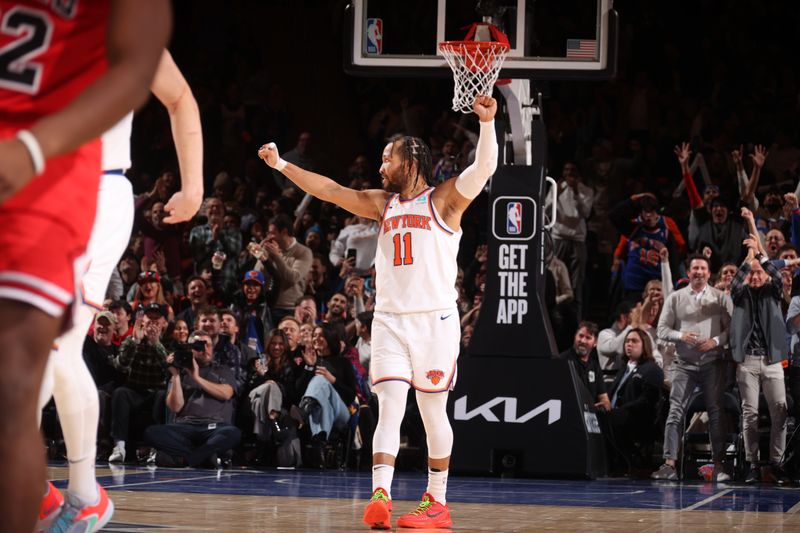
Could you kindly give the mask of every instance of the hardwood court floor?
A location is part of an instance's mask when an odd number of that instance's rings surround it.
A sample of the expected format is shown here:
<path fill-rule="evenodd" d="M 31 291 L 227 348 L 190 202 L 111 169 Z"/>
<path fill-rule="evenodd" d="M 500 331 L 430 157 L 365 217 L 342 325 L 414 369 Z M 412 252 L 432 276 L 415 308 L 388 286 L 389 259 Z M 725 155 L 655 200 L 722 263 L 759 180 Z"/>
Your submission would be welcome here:
<path fill-rule="evenodd" d="M 564 481 L 450 477 L 448 498 L 455 525 L 451 531 L 532 532 L 540 531 L 646 533 L 663 531 L 708 532 L 800 532 L 800 488 L 748 487 L 739 485 L 669 484 L 626 480 Z M 117 468 L 98 467 L 98 478 L 114 500 L 117 511 L 104 531 L 121 533 L 173 531 L 194 532 L 337 532 L 369 531 L 359 521 L 371 484 L 368 473 L 277 470 L 266 471 Z M 425 486 L 424 475 L 397 474 L 394 485 L 395 517 L 412 509 Z M 65 486 L 66 470 L 62 465 L 49 468 L 49 474 L 59 487 Z"/>

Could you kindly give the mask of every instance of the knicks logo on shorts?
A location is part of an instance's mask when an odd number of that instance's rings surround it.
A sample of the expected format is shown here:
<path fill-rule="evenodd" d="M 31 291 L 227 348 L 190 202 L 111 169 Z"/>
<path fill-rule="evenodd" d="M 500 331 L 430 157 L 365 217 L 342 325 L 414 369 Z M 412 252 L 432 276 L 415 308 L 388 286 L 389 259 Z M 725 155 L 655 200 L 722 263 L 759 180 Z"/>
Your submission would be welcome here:
<path fill-rule="evenodd" d="M 431 370 L 426 373 L 426 378 L 431 381 L 434 385 L 438 385 L 438 384 L 444 377 L 444 372 L 440 370 Z"/>

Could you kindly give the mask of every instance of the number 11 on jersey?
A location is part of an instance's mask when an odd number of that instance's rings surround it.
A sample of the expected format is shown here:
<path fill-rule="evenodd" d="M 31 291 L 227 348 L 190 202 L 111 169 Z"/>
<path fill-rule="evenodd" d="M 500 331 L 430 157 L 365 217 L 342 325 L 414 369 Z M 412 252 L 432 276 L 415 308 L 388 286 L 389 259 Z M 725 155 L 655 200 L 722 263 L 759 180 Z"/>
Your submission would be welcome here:
<path fill-rule="evenodd" d="M 409 265 L 413 264 L 412 245 L 411 233 L 408 232 L 402 235 L 398 233 L 393 236 L 394 252 L 394 258 L 393 265 L 396 266 Z"/>

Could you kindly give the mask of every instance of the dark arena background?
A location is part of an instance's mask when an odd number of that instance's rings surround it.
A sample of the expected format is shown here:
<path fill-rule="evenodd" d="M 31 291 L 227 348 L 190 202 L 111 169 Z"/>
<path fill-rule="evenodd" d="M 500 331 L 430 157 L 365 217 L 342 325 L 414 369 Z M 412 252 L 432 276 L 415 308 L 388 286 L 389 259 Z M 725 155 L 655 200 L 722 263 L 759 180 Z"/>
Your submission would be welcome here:
<path fill-rule="evenodd" d="M 742 397 L 731 347 L 721 346 L 718 364 L 725 368 L 721 415 L 725 430 L 724 454 L 715 472 L 709 444 L 706 400 L 700 386 L 691 396 L 680 424 L 676 480 L 650 479 L 660 469 L 673 380 L 682 342 L 663 336 L 658 324 L 671 293 L 691 282 L 685 260 L 695 252 L 708 256 L 711 286 L 730 291 L 725 264 L 738 268 L 747 254 L 742 206 L 752 210 L 768 259 L 795 259 L 800 242 L 800 68 L 798 64 L 800 9 L 795 2 L 580 0 L 357 0 L 182 1 L 173 1 L 174 29 L 169 49 L 197 99 L 203 124 L 205 196 L 222 202 L 225 266 L 214 268 L 211 250 L 195 244 L 192 229 L 209 224 L 208 199 L 194 220 L 170 230 L 162 228 L 163 202 L 180 182 L 168 114 L 154 97 L 134 118 L 130 179 L 137 197 L 137 218 L 128 250 L 120 263 L 121 290 L 108 299 L 135 301 L 140 271 L 159 270 L 163 292 L 176 317 L 196 306 L 188 290 L 192 275 L 205 276 L 214 292 L 201 296 L 210 304 L 235 308 L 243 277 L 256 264 L 246 245 L 266 240 L 272 216 L 289 215 L 294 236 L 313 251 L 314 263 L 301 274 L 305 296 L 293 315 L 312 325 L 342 313 L 347 323 L 374 306 L 374 267 L 360 255 L 350 263 L 344 237 L 360 221 L 329 203 L 311 200 L 256 157 L 259 146 L 274 141 L 287 160 L 356 189 L 380 188 L 381 154 L 388 138 L 399 133 L 420 137 L 430 146 L 436 183 L 458 175 L 471 161 L 478 130 L 477 116 L 452 111 L 453 81 L 449 68 L 435 57 L 437 37 L 462 39 L 480 3 L 519 47 L 499 76 L 515 82 L 495 89 L 500 163 L 491 183 L 463 215 L 457 290 L 462 332 L 457 381 L 447 407 L 455 437 L 447 499 L 457 531 L 800 531 L 800 468 L 795 430 L 800 412 L 800 354 L 794 358 L 800 300 L 796 271 L 782 264 L 786 437 L 777 459 L 770 438 L 772 406 L 763 393 L 754 419 L 761 460 L 746 453 Z M 247 394 L 236 399 L 236 423 L 243 433 L 240 445 L 201 469 L 155 462 L 143 434 L 148 424 L 165 422 L 142 411 L 133 417 L 126 462 L 109 463 L 113 386 L 102 389 L 107 402 L 98 437 L 98 478 L 116 504 L 116 514 L 104 531 L 357 531 L 371 491 L 371 439 L 377 418 L 377 403 L 368 386 L 368 335 L 353 326 L 346 341 L 359 379 L 359 399 L 347 427 L 319 443 L 285 409 L 275 431 L 297 441 L 290 458 L 283 440 L 254 436 Z M 396 513 L 406 512 L 425 488 L 427 445 L 414 395 L 410 393 L 392 494 Z M 662 380 L 622 393 L 628 359 L 623 342 L 632 327 L 648 333 Z M 55 486 L 67 486 L 63 441 L 53 405 L 45 409 L 43 427 Z M 279 291 L 266 271 L 265 305 L 273 308 Z M 589 363 L 576 356 L 581 331 L 588 334 Z M 678 153 L 688 143 L 688 173 L 683 175 Z M 369 41 L 368 30 L 380 23 L 381 43 Z M 589 58 L 576 56 L 572 46 L 590 46 Z M 174 321 L 164 330 L 164 344 L 173 343 Z M 299 352 L 312 335 L 301 330 Z"/>

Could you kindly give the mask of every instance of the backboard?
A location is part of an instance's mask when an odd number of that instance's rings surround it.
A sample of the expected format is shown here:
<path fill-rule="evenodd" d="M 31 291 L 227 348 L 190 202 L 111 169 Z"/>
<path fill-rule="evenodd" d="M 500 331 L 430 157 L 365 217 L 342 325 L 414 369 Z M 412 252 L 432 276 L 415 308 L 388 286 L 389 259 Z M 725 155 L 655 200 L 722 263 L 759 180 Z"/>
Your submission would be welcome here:
<path fill-rule="evenodd" d="M 616 74 L 617 30 L 617 14 L 613 9 L 613 0 L 353 0 L 349 3 L 345 69 L 349 74 L 375 76 L 450 76 L 450 69 L 438 52 L 438 43 L 447 40 L 463 40 L 471 23 L 481 22 L 485 15 L 508 36 L 512 48 L 500 74 L 500 78 L 524 78 L 536 80 L 561 79 L 610 79 Z"/>

